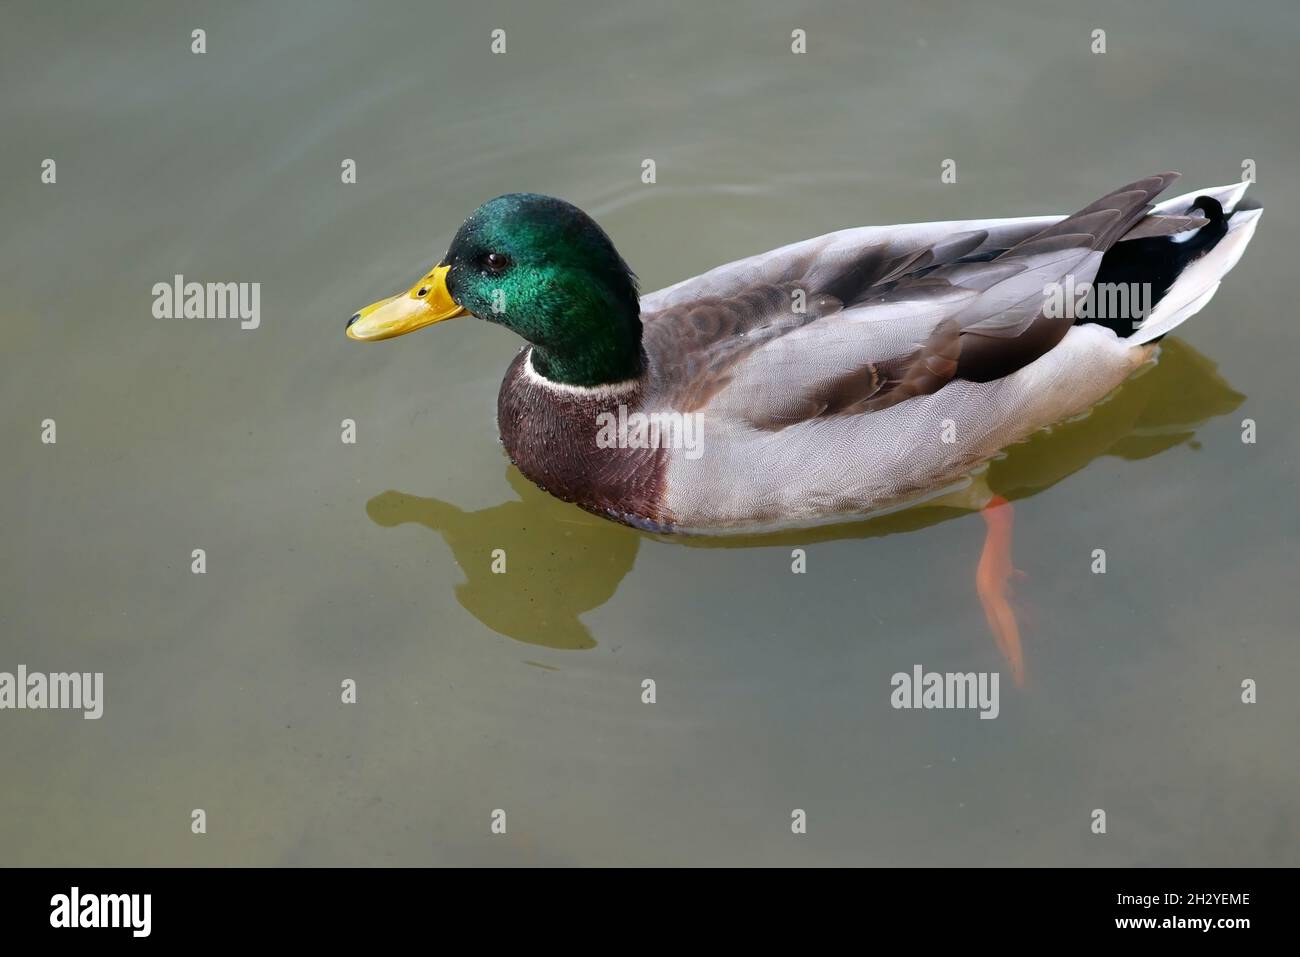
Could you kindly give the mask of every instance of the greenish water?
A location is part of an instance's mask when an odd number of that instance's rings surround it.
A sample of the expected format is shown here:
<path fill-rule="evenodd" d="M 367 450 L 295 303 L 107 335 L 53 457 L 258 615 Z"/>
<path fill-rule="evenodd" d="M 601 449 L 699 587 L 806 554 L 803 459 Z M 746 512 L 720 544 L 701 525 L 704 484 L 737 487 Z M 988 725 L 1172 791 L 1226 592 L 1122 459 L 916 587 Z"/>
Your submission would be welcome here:
<path fill-rule="evenodd" d="M 1295 4 L 1146 3 L 862 6 L 848 3 L 723 5 L 289 4 L 8 5 L 0 38 L 2 366 L 0 370 L 0 670 L 104 672 L 104 715 L 0 710 L 0 864 L 1298 864 L 1298 555 L 1295 252 L 1297 245 Z M 1164 343 L 1162 359 L 1090 415 L 1016 448 L 990 471 L 991 486 L 1013 501 L 1027 686 L 1003 684 L 1000 717 L 891 709 L 889 677 L 898 670 L 1004 670 L 973 587 L 984 527 L 979 516 L 937 509 L 741 542 L 675 543 L 611 525 L 544 496 L 509 468 L 495 434 L 495 395 L 517 342 L 503 329 L 465 320 L 378 347 L 347 342 L 342 323 L 357 307 L 403 288 L 437 260 L 461 219 L 491 195 L 527 189 L 566 197 L 595 215 L 651 290 L 730 259 L 849 225 L 1068 211 L 1153 170 L 1182 169 L 1181 190 L 1236 181 L 1244 159 L 1256 161 L 1264 215 L 1252 246 L 1209 307 Z M 154 318 L 152 286 L 179 274 L 197 281 L 261 282 L 261 324 Z M 1092 809 L 1107 810 L 1108 834 L 1089 833 Z M 791 809 L 808 811 L 807 835 L 791 834 Z M 808 54 L 790 54 L 792 29 L 807 30 Z M 1108 574 L 1090 574 L 1093 549 L 1107 549 Z M 506 55 L 488 52 L 493 28 L 507 30 Z M 207 811 L 208 834 L 191 834 L 191 809 Z M 1094 28 L 1107 29 L 1107 53 L 1088 52 Z M 807 574 L 791 575 L 791 549 L 803 547 Z M 1259 682 L 1258 704 L 1239 701 L 1246 678 Z M 657 161 L 657 184 L 640 182 L 642 159 Z M 958 183 L 939 182 L 945 158 L 957 160 Z M 206 550 L 207 574 L 191 574 L 192 549 Z M 492 550 L 508 554 L 508 574 L 491 574 Z M 57 421 L 57 444 L 41 443 L 42 420 Z M 342 160 L 356 160 L 357 183 L 340 183 Z M 206 29 L 207 53 L 190 53 L 194 28 Z M 489 831 L 496 808 L 508 812 L 506 835 Z M 356 421 L 356 445 L 340 441 L 341 420 Z M 343 680 L 356 680 L 357 703 L 339 701 Z M 44 158 L 56 159 L 57 182 L 40 182 Z M 1241 442 L 1244 418 L 1257 422 L 1258 442 Z"/>

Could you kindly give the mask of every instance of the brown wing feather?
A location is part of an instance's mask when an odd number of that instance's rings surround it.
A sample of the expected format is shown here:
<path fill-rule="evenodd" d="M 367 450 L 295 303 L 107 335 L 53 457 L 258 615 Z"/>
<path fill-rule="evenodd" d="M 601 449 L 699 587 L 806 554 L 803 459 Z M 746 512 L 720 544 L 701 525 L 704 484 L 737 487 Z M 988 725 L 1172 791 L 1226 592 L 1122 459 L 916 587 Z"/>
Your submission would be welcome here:
<path fill-rule="evenodd" d="M 960 328 L 954 320 L 946 319 L 935 326 L 929 338 L 910 354 L 865 363 L 842 374 L 822 379 L 795 396 L 775 414 L 749 416 L 750 424 L 757 428 L 773 431 L 816 418 L 861 414 L 882 410 L 910 398 L 935 392 L 952 378 L 957 366 L 960 349 Z"/>

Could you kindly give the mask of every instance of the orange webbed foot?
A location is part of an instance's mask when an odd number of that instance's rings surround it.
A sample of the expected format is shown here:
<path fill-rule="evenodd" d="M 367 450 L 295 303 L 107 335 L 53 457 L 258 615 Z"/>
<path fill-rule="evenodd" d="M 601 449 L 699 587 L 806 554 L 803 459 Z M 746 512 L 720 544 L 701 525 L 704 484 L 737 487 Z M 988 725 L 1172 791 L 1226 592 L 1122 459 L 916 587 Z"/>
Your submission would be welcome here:
<path fill-rule="evenodd" d="M 1010 603 L 1012 575 L 1023 580 L 1025 574 L 1014 568 L 1011 555 L 1013 523 L 1013 510 L 1010 502 L 1000 496 L 993 496 L 981 511 L 986 527 L 986 537 L 976 573 L 977 592 L 999 649 L 1008 664 L 1014 684 L 1018 687 L 1024 686 L 1025 673 L 1019 626 Z"/>

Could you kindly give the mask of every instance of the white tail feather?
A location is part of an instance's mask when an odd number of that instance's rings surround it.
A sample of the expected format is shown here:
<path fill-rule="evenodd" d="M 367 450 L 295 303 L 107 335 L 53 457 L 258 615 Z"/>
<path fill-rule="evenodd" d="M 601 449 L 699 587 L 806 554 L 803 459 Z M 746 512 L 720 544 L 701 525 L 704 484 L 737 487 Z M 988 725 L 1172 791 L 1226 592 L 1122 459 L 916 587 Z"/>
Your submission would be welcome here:
<path fill-rule="evenodd" d="M 1220 203 L 1226 213 L 1232 213 L 1244 195 L 1249 185 L 1248 180 L 1224 186 L 1199 190 L 1183 194 L 1156 204 L 1151 214 L 1172 215 L 1187 215 L 1196 199 L 1203 196 L 1214 199 Z"/>

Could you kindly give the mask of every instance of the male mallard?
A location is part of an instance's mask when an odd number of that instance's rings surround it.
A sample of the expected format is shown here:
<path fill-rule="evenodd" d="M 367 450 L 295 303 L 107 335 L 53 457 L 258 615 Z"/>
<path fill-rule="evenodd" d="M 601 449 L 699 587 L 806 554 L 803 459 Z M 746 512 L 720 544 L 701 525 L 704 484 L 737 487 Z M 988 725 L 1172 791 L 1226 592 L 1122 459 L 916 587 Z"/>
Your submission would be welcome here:
<path fill-rule="evenodd" d="M 565 201 L 533 194 L 508 194 L 481 205 L 461 226 L 441 262 L 407 292 L 364 308 L 348 320 L 347 335 L 356 340 L 383 340 L 466 313 L 506 326 L 528 341 L 507 372 L 499 394 L 498 423 L 506 451 L 524 475 L 555 496 L 617 521 L 659 532 L 735 531 L 829 520 L 882 510 L 950 490 L 1001 449 L 1097 403 L 1154 354 L 1154 342 L 1204 306 L 1245 249 L 1261 211 L 1240 206 L 1246 183 L 1195 192 L 1152 206 L 1152 200 L 1179 176 L 1166 172 L 1126 185 L 1072 215 L 930 223 L 843 230 L 731 263 L 644 297 L 609 237 L 590 217 Z M 1072 296 L 1089 285 L 1134 290 L 1149 309 L 1080 319 Z"/>

